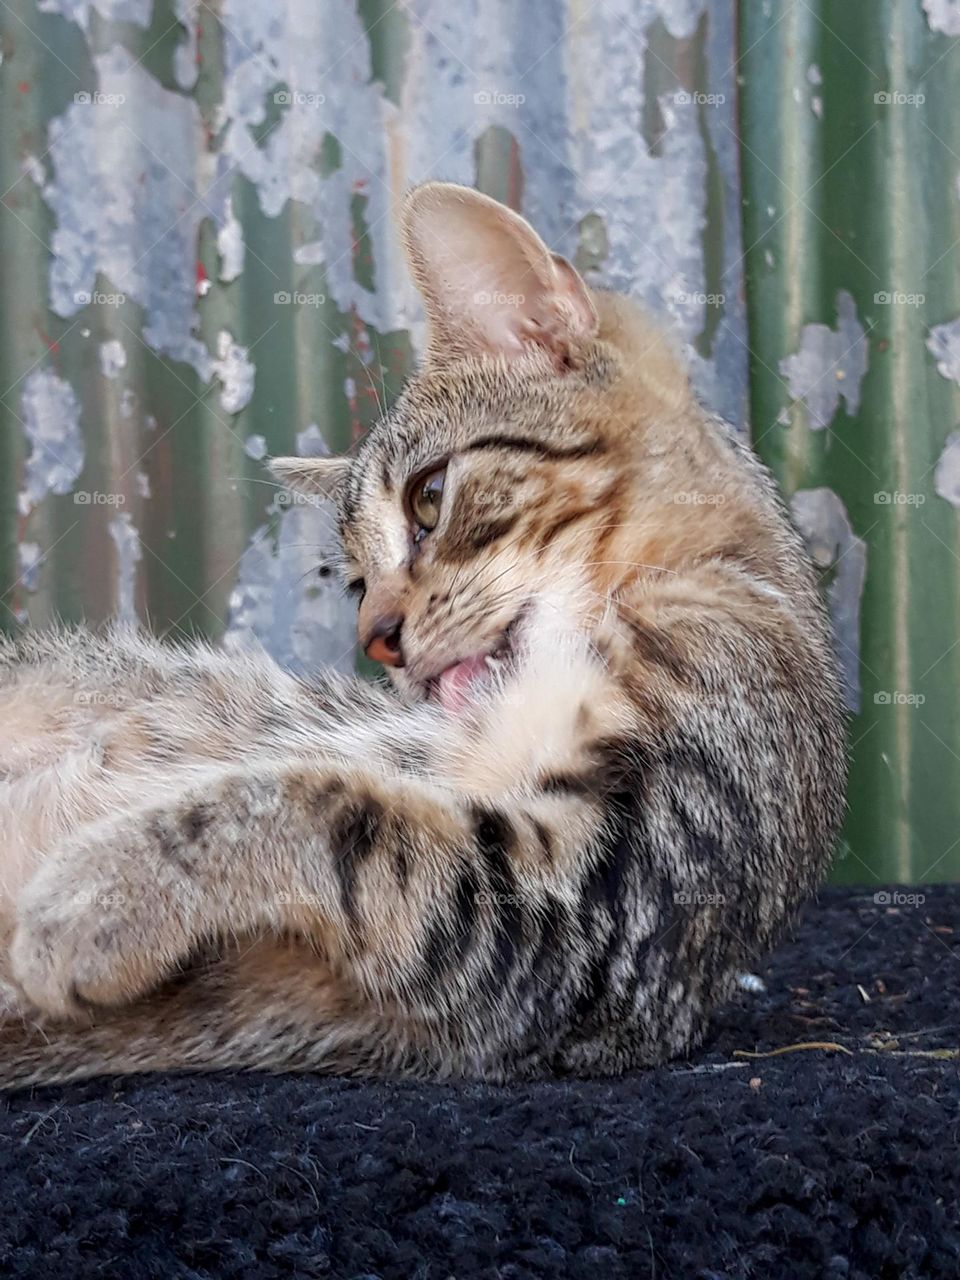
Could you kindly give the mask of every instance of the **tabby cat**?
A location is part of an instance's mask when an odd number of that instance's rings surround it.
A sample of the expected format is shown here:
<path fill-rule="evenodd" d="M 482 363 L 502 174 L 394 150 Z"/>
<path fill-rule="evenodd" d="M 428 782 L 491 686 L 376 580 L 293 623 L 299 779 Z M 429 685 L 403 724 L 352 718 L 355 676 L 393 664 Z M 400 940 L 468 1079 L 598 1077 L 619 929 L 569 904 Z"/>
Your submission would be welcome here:
<path fill-rule="evenodd" d="M 551 1073 L 610 1074 L 689 1052 L 742 969 L 753 966 L 824 872 L 842 811 L 845 770 L 844 722 L 828 631 L 810 565 L 765 471 L 732 430 L 700 408 L 668 340 L 622 298 L 593 290 L 510 209 L 457 185 L 429 184 L 412 191 L 403 211 L 404 244 L 430 323 L 424 363 L 395 406 L 350 458 L 276 460 L 273 471 L 291 489 L 337 502 L 346 586 L 359 597 L 359 644 L 388 670 L 392 689 L 326 672 L 299 680 L 260 655 L 164 645 L 130 629 L 27 635 L 0 648 L 0 918 L 3 961 L 0 1084 L 9 1086 L 152 1069 L 256 1068 L 503 1081 Z"/>

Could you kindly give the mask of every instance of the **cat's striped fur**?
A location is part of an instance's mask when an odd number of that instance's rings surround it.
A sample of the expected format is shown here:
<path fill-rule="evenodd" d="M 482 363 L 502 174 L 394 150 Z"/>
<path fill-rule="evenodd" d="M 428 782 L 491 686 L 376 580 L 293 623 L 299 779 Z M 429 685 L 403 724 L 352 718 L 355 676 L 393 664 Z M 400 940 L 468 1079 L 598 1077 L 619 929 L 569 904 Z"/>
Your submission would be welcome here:
<path fill-rule="evenodd" d="M 463 189 L 435 184 L 414 192 L 404 215 L 408 254 L 432 324 L 425 367 L 352 460 L 286 460 L 276 468 L 292 487 L 337 498 L 348 581 L 365 581 L 358 626 L 364 643 L 384 615 L 402 618 L 403 666 L 392 669 L 395 693 L 329 674 L 302 683 L 259 656 L 170 647 L 126 630 L 29 636 L 0 650 L 0 863 L 8 1009 L 0 1027 L 0 1083 L 5 1085 L 156 1068 L 246 1067 L 503 1079 L 549 1072 L 612 1073 L 689 1051 L 741 968 L 752 967 L 823 873 L 841 815 L 845 766 L 840 696 L 813 574 L 765 471 L 731 431 L 699 408 L 665 339 L 620 298 L 593 293 L 512 213 Z M 508 656 L 456 711 L 432 698 L 440 672 L 507 645 Z M 440 521 L 414 541 L 406 495 L 412 477 L 446 467 Z"/>

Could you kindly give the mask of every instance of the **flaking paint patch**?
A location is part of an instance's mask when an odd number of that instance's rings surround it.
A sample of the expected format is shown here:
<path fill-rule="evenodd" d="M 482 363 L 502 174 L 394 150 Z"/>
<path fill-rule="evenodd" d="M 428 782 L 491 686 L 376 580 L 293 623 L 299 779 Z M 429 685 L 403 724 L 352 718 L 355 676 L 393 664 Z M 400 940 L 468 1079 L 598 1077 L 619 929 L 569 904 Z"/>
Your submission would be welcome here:
<path fill-rule="evenodd" d="M 225 645 L 239 647 L 263 646 L 283 667 L 304 675 L 326 664 L 345 671 L 353 670 L 355 648 L 354 613 L 345 597 L 337 574 L 329 568 L 339 552 L 333 504 L 300 502 L 285 508 L 275 503 L 275 510 L 280 512 L 276 547 L 272 543 L 269 526 L 259 527 L 241 560 L 237 584 L 231 595 Z M 326 566 L 327 572 L 321 577 L 320 568 Z"/>
<path fill-rule="evenodd" d="M 936 493 L 960 510 L 960 431 L 955 431 L 948 437 L 936 466 L 934 476 L 934 485 Z"/>
<path fill-rule="evenodd" d="M 249 403 L 253 393 L 255 377 L 255 365 L 250 361 L 247 348 L 237 343 L 227 331 L 219 331 L 217 343 L 217 359 L 211 361 L 211 371 L 221 383 L 220 403 L 225 412 L 236 414 Z"/>
<path fill-rule="evenodd" d="M 18 549 L 19 583 L 29 592 L 35 592 L 39 586 L 40 571 L 44 558 L 40 545 L 34 542 L 21 542 Z"/>
<path fill-rule="evenodd" d="M 960 383 L 960 317 L 950 322 L 932 328 L 928 336 L 926 345 L 936 359 L 938 372 L 945 378 Z"/>
<path fill-rule="evenodd" d="M 859 666 L 860 644 L 860 613 L 867 566 L 866 542 L 854 533 L 847 511 L 840 497 L 828 487 L 796 491 L 790 503 L 792 515 L 817 569 L 832 578 L 825 592 L 832 621 L 836 653 L 848 709 L 856 713 L 860 710 L 861 694 Z"/>
<path fill-rule="evenodd" d="M 129 513 L 124 512 L 119 514 L 109 522 L 108 529 L 116 550 L 117 564 L 115 614 L 122 621 L 135 623 L 138 618 L 135 601 L 137 565 L 142 558 L 142 553 L 139 533 Z"/>
<path fill-rule="evenodd" d="M 831 424 L 842 398 L 847 415 L 854 418 L 859 409 L 862 381 L 867 371 L 869 358 L 867 336 L 858 318 L 854 298 L 842 289 L 837 296 L 837 326 L 834 331 L 822 323 L 803 326 L 799 351 L 779 361 L 779 372 L 786 380 L 791 396 L 806 406 L 809 428 L 821 431 Z"/>
<path fill-rule="evenodd" d="M 205 383 L 215 372 L 212 356 L 195 332 L 198 325 L 194 267 L 200 222 L 210 217 L 219 228 L 226 221 L 227 172 L 217 173 L 217 159 L 206 150 L 203 125 L 197 103 L 182 94 L 166 90 L 119 44 L 94 57 L 100 92 L 120 100 L 116 106 L 93 106 L 75 102 L 49 124 L 49 151 L 54 175 L 42 193 L 57 222 L 51 239 L 50 306 L 57 315 L 69 318 L 88 305 L 96 290 L 98 273 L 109 282 L 116 306 L 133 299 L 144 309 L 143 341 L 156 352 L 190 364 Z"/>
<path fill-rule="evenodd" d="M 726 297 L 722 322 L 713 335 L 712 360 L 702 362 L 698 383 L 707 399 L 723 416 L 746 431 L 748 412 L 748 388 L 746 306 L 746 290 L 743 278 L 742 210 L 740 180 L 741 153 L 738 145 L 739 127 L 735 105 L 738 99 L 736 5 L 704 6 L 707 19 L 707 87 L 724 95 L 726 101 L 717 109 L 706 109 L 706 135 L 713 147 L 718 191 L 713 223 L 704 234 L 717 240 L 718 283 Z M 706 239 L 701 236 L 701 253 L 706 293 L 714 286 L 707 278 Z"/>
<path fill-rule="evenodd" d="M 923 0 L 923 8 L 927 16 L 927 20 L 932 30 L 951 36 L 960 36 L 960 0 Z"/>
<path fill-rule="evenodd" d="M 21 173 L 32 181 L 41 189 L 46 179 L 46 172 L 42 160 L 33 154 L 26 154 L 21 161 Z"/>
<path fill-rule="evenodd" d="M 367 212 L 378 270 L 393 262 L 397 284 L 399 271 L 386 175 L 386 130 L 396 111 L 372 76 L 369 42 L 355 6 L 316 6 L 308 0 L 293 0 L 278 9 L 225 0 L 223 9 L 225 82 L 218 128 L 223 131 L 222 159 L 236 168 L 255 186 L 263 215 L 276 218 L 290 199 L 305 207 L 294 223 L 303 240 L 291 248 L 296 261 L 327 264 L 327 287 L 341 313 L 353 312 L 382 332 L 401 327 L 397 288 L 364 289 L 353 277 L 351 197 L 363 193 L 370 199 Z M 327 135 L 350 140 L 341 165 L 323 179 L 315 165 Z M 281 119 L 260 144 L 255 133 L 266 119 L 267 106 L 278 92 L 284 94 Z M 443 149 L 443 121 L 436 120 L 438 155 Z"/>
<path fill-rule="evenodd" d="M 296 438 L 298 455 L 306 457 L 329 456 L 331 451 L 317 423 L 310 423 L 304 431 L 298 432 Z"/>
<path fill-rule="evenodd" d="M 217 247 L 220 260 L 219 279 L 225 283 L 230 283 L 241 275 L 244 267 L 246 249 L 242 226 L 234 211 L 232 201 L 229 196 L 225 203 L 223 223 L 217 232 Z"/>
<path fill-rule="evenodd" d="M 28 515 L 48 493 L 65 494 L 69 492 L 82 471 L 85 455 L 84 442 L 80 427 L 80 404 L 70 384 L 48 369 L 38 369 L 31 372 L 24 381 L 21 402 L 21 415 L 24 431 L 31 448 L 25 464 L 24 485 L 18 500 L 18 509 L 22 515 Z"/>
<path fill-rule="evenodd" d="M 295 248 L 293 256 L 295 262 L 299 265 L 318 265 L 323 263 L 325 259 L 324 244 L 322 240 L 318 240 L 305 243 Z"/>
<path fill-rule="evenodd" d="M 174 76 L 181 89 L 188 91 L 194 88 L 199 74 L 198 55 L 198 30 L 201 0 L 174 0 L 174 11 L 185 31 L 185 37 L 177 47 L 173 57 Z"/>
<path fill-rule="evenodd" d="M 104 20 L 129 22 L 142 28 L 149 27 L 152 4 L 152 0 L 39 0 L 38 7 L 40 12 L 58 14 L 75 23 L 85 32 L 89 32 L 91 11 L 96 11 Z"/>
<path fill-rule="evenodd" d="M 122 343 L 118 340 L 114 339 L 101 343 L 98 351 L 101 372 L 104 377 L 110 379 L 116 379 L 127 364 L 127 355 Z"/>
<path fill-rule="evenodd" d="M 704 8 L 705 0 L 656 0 L 654 7 L 656 14 L 661 17 L 668 32 L 676 39 L 688 39 L 694 35 L 699 19 Z"/>

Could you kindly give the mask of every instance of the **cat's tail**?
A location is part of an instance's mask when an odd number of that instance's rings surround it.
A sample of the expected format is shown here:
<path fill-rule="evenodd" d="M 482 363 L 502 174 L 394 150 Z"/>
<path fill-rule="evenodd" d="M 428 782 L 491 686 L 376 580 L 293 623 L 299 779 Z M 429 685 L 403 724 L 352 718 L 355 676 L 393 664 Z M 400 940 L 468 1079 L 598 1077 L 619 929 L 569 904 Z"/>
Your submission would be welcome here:
<path fill-rule="evenodd" d="M 0 1020 L 0 1090 L 11 1090 L 37 1085 L 57 1084 L 99 1076 L 182 1069 L 202 1069 L 204 1058 L 218 1055 L 204 1053 L 196 1019 L 188 1017 L 175 998 L 107 1011 L 86 1023 L 52 1023 L 9 1015 Z M 210 1049 L 223 1035 L 219 1017 L 205 1027 Z"/>
<path fill-rule="evenodd" d="M 99 1077 L 161 1071 L 193 1072 L 218 1070 L 315 1071 L 345 1075 L 435 1075 L 439 1072 L 381 1012 L 376 1019 L 351 999 L 318 958 L 300 943 L 263 939 L 194 969 L 156 993 L 129 1006 L 91 1011 L 88 1022 L 54 1022 L 0 1014 L 0 1091 Z"/>

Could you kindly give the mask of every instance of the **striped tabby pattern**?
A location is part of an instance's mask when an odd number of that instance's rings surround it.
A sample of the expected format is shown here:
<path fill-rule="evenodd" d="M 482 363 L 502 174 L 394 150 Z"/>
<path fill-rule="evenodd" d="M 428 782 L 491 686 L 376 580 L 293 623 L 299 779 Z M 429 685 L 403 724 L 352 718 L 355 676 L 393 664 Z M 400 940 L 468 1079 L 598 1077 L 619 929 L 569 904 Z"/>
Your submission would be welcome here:
<path fill-rule="evenodd" d="M 824 873 L 843 810 L 844 724 L 826 620 L 803 548 L 764 469 L 735 435 L 699 407 L 667 338 L 621 298 L 592 291 L 516 214 L 466 189 L 432 183 L 409 196 L 402 219 L 408 259 L 428 312 L 425 363 L 394 408 L 350 458 L 277 460 L 275 473 L 309 500 L 334 499 L 342 526 L 344 582 L 357 594 L 360 643 L 387 665 L 390 689 L 326 673 L 302 682 L 261 656 L 163 644 L 131 629 L 29 635 L 0 647 L 0 1085 L 55 1081 L 108 1072 L 237 1067 L 499 1080 L 618 1072 L 690 1051 L 742 968 L 753 967 Z"/>

